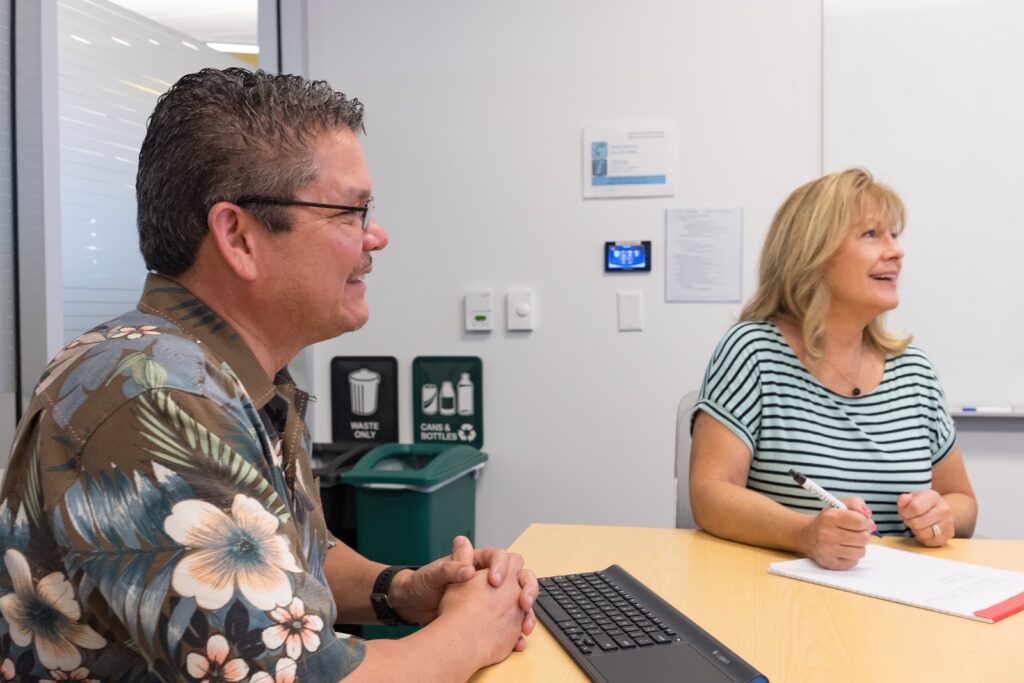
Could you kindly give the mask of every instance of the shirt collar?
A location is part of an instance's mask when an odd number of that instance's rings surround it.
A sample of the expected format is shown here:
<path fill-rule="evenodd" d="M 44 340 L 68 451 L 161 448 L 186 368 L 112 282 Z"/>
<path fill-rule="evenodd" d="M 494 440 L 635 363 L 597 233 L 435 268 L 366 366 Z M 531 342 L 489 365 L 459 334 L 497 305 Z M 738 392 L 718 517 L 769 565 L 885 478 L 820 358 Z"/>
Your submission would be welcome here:
<path fill-rule="evenodd" d="M 162 275 L 151 273 L 146 278 L 143 294 L 138 305 L 140 311 L 157 315 L 167 320 L 208 347 L 227 364 L 239 379 L 257 409 L 262 409 L 275 394 L 275 383 L 266 373 L 251 350 L 237 332 L 213 310 L 180 284 Z M 279 373 L 276 379 L 291 383 L 286 370 Z"/>

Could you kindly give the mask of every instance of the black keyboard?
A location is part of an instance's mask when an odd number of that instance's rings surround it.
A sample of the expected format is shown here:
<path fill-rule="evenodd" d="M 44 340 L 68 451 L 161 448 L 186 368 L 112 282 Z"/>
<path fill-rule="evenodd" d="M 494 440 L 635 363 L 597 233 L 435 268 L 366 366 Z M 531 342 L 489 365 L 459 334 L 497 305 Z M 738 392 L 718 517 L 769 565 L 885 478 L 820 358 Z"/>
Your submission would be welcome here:
<path fill-rule="evenodd" d="M 767 682 L 767 678 L 619 566 L 614 565 L 603 571 L 541 578 L 536 615 L 593 681 L 636 681 L 670 680 Z"/>

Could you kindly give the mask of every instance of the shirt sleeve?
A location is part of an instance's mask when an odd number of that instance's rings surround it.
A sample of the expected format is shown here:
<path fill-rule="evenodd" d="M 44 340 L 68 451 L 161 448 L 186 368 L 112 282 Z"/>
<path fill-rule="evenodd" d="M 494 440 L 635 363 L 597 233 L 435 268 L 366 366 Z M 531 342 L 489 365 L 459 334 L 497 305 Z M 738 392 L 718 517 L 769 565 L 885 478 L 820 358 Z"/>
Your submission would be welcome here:
<path fill-rule="evenodd" d="M 753 455 L 758 441 L 762 404 L 760 377 L 756 348 L 761 333 L 755 325 L 742 323 L 733 327 L 720 342 L 708 365 L 694 413 L 698 410 L 704 411 L 716 419 L 741 439 Z"/>
<path fill-rule="evenodd" d="M 923 405 L 928 423 L 929 442 L 933 467 L 944 459 L 952 450 L 956 442 L 956 433 L 955 424 L 948 408 L 947 402 L 936 371 L 929 359 L 923 354 L 919 354 L 924 367 Z"/>
<path fill-rule="evenodd" d="M 238 406 L 171 389 L 146 390 L 112 413 L 88 440 L 82 452 L 76 479 L 49 511 L 57 543 L 78 597 L 111 632 L 119 634 L 148 661 L 152 675 L 163 681 L 203 679 L 244 680 L 261 683 L 286 680 L 293 671 L 297 680 L 338 681 L 356 668 L 364 656 L 364 642 L 333 633 L 333 595 L 323 579 L 323 519 L 316 501 L 302 501 L 302 492 L 292 488 L 252 422 L 239 418 Z"/>

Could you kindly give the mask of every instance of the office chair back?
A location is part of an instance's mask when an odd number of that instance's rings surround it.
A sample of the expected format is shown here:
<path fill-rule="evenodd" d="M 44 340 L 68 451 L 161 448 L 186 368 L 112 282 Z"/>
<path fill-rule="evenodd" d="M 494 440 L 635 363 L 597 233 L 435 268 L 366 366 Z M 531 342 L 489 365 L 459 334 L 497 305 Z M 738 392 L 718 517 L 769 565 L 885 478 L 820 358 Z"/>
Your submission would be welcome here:
<path fill-rule="evenodd" d="M 697 528 L 692 512 L 689 491 L 689 468 L 691 441 L 690 425 L 692 413 L 699 395 L 699 391 L 691 391 L 682 397 L 678 405 L 676 425 L 676 443 L 675 466 L 677 490 L 676 513 L 676 528 Z"/>

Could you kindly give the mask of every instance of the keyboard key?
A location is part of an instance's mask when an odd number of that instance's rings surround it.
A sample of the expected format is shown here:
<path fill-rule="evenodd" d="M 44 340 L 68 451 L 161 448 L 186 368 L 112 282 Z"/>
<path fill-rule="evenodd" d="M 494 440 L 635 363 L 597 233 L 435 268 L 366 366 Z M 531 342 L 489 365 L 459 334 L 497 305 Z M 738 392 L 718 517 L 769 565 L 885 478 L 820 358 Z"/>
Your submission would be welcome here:
<path fill-rule="evenodd" d="M 636 643 L 632 639 L 624 635 L 616 636 L 614 639 L 616 643 L 621 648 L 626 649 L 636 647 Z"/>
<path fill-rule="evenodd" d="M 616 650 L 618 647 L 614 641 L 609 637 L 605 635 L 595 635 L 594 638 L 595 643 L 604 651 Z"/>
<path fill-rule="evenodd" d="M 654 642 L 651 638 L 643 636 L 635 637 L 634 640 L 637 645 L 642 647 L 654 645 Z"/>
<path fill-rule="evenodd" d="M 537 598 L 537 602 L 551 617 L 556 622 L 562 622 L 570 620 L 569 616 L 558 604 L 554 599 L 546 596 L 541 596 Z"/>
<path fill-rule="evenodd" d="M 668 637 L 659 631 L 654 631 L 656 632 L 651 632 L 647 635 L 656 642 L 662 644 L 674 642 L 674 639 Z"/>

